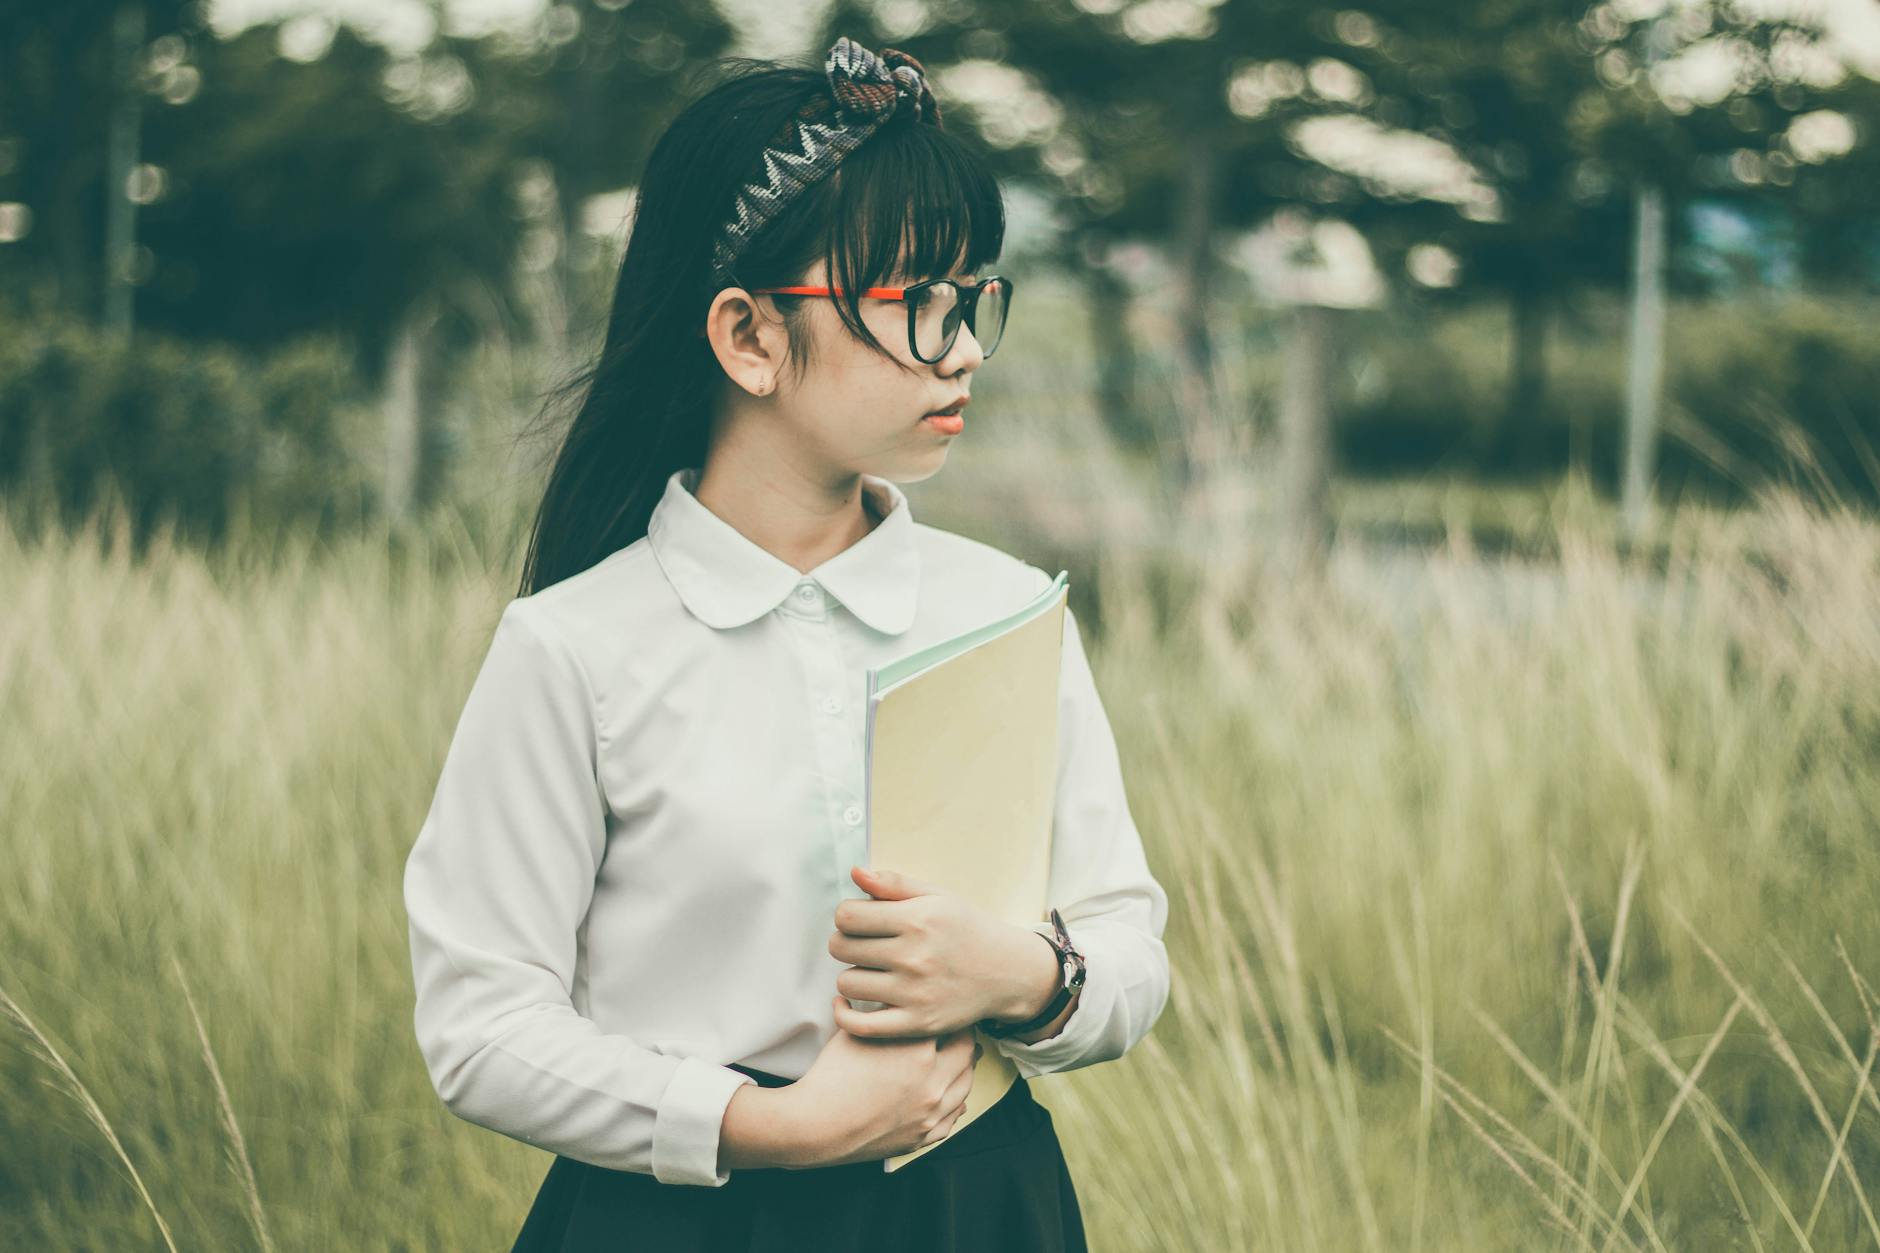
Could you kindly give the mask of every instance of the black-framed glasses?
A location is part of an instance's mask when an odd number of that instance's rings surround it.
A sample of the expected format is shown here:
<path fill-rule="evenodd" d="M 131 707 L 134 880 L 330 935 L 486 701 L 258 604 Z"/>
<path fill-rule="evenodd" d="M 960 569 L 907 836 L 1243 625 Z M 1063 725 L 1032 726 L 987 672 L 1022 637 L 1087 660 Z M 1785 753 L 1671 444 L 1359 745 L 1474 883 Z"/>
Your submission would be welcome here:
<path fill-rule="evenodd" d="M 907 303 L 909 346 L 916 359 L 931 364 L 943 359 L 955 342 L 960 325 L 965 324 L 979 341 L 983 355 L 990 358 L 1001 340 L 1011 302 L 1013 286 L 1011 278 L 993 274 L 968 287 L 948 278 L 928 280 L 904 287 L 870 287 L 863 294 L 867 297 Z M 843 289 L 825 285 L 752 288 L 751 294 L 778 294 L 808 296 L 842 296 Z"/>

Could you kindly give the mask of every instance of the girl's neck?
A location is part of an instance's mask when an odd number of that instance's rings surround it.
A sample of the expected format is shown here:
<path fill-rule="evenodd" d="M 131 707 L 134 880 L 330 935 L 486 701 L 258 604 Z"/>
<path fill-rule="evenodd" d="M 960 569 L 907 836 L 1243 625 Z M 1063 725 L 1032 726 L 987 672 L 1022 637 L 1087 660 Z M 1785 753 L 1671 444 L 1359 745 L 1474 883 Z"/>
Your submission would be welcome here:
<path fill-rule="evenodd" d="M 773 481 L 767 491 L 763 480 L 747 480 L 742 490 L 733 484 L 732 466 L 715 464 L 700 474 L 693 495 L 699 502 L 749 540 L 804 574 L 866 537 L 885 518 L 876 512 L 865 483 L 858 488 L 859 510 L 852 499 L 847 508 L 828 512 L 826 499 L 820 504 L 794 498 Z"/>

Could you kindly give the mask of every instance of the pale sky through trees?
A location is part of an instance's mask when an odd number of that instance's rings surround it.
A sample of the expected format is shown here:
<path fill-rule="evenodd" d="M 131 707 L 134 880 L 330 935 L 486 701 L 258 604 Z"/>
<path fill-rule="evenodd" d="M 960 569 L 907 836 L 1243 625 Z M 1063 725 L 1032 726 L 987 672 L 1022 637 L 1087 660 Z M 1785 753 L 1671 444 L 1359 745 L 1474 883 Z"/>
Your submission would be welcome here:
<path fill-rule="evenodd" d="M 298 14 L 325 14 L 343 20 L 393 47 L 419 48 L 432 33 L 431 6 L 423 0 L 211 0 L 211 23 L 225 35 L 252 23 Z M 1871 77 L 1880 78 L 1880 5 L 1871 0 L 1760 0 L 1748 7 L 1770 14 L 1817 14 L 1831 32 L 1836 58 Z M 746 46 L 738 50 L 756 55 L 788 54 L 820 16 L 825 6 L 817 0 L 783 7 L 766 0 L 714 0 L 745 34 Z M 443 6 L 455 30 L 468 34 L 498 25 L 524 23 L 544 8 L 550 0 L 444 0 Z M 1681 0 L 1614 0 L 1614 8 L 1629 18 L 1646 16 L 1655 11 L 1687 7 Z"/>
<path fill-rule="evenodd" d="M 1480 206 L 1484 193 L 1457 154 L 1438 139 L 1392 131 L 1359 118 L 1328 116 L 1300 123 L 1294 137 L 1304 151 L 1327 166 L 1427 198 Z M 343 21 L 366 36 L 399 51 L 417 51 L 435 35 L 434 0 L 210 0 L 210 24 L 224 37 L 258 22 L 305 16 L 310 25 L 284 29 L 282 45 L 297 44 L 317 56 L 331 37 L 326 21 Z M 1823 86 L 1831 85 L 1846 69 L 1880 79 L 1880 4 L 1873 0 L 1738 0 L 1746 8 L 1768 15 L 1813 15 L 1829 34 L 1822 47 L 1794 49 L 1781 72 Z M 1699 34 L 1709 26 L 1700 21 L 1651 77 L 1661 96 L 1680 112 L 1719 101 L 1735 90 L 1739 60 L 1728 40 Z M 735 55 L 808 57 L 806 43 L 825 11 L 825 0 L 783 6 L 768 0 L 713 0 L 739 33 Z M 441 0 L 451 33 L 473 35 L 532 22 L 552 0 Z M 1823 113 L 1805 118 L 1794 140 L 1803 159 L 1830 160 L 1852 146 L 1853 132 L 1845 117 Z M 969 99 L 1011 87 L 983 61 L 950 71 L 944 89 Z M 1613 11 L 1628 21 L 1708 7 L 1709 0 L 1608 0 Z M 1018 234 L 1029 235 L 1039 213 L 1019 206 Z M 1205 8 L 1208 0 L 1185 0 Z"/>
<path fill-rule="evenodd" d="M 401 50 L 416 50 L 430 40 L 434 29 L 432 6 L 424 0 L 211 0 L 211 24 L 224 37 L 252 24 L 303 14 L 324 15 L 339 19 L 379 42 Z M 819 18 L 825 6 L 817 0 L 783 7 L 765 0 L 713 0 L 743 35 L 737 53 L 745 55 L 788 55 Z M 497 27 L 525 24 L 547 7 L 548 0 L 445 0 L 443 6 L 453 33 L 472 35 Z"/>

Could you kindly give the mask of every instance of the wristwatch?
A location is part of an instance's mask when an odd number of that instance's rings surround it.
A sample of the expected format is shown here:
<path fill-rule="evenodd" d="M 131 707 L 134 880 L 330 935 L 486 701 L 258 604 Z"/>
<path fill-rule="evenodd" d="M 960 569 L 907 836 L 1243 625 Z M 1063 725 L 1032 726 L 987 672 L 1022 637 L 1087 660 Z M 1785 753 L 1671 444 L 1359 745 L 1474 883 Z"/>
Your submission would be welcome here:
<path fill-rule="evenodd" d="M 1055 1019 L 1085 982 L 1086 964 L 1084 956 L 1073 946 L 1058 910 L 1054 908 L 1049 912 L 1055 936 L 1042 936 L 1057 952 L 1060 965 L 1060 986 L 1046 1007 L 1035 1017 L 1024 1022 L 1008 1023 L 989 1017 L 980 1020 L 976 1025 L 985 1034 L 994 1038 L 1005 1038 L 1038 1030 Z"/>

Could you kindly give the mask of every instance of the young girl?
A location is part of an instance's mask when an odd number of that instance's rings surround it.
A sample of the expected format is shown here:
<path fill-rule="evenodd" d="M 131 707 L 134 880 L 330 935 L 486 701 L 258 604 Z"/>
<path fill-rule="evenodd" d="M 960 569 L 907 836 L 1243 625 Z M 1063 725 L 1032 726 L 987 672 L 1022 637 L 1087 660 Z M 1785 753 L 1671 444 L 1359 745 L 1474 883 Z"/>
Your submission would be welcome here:
<path fill-rule="evenodd" d="M 1074 616 L 1065 615 L 1050 921 L 1018 927 L 892 868 L 864 869 L 864 671 L 1016 610 L 1051 582 L 1044 571 L 989 546 L 915 522 L 899 484 L 935 475 L 961 431 L 973 375 L 998 344 L 1014 285 L 987 268 L 1004 246 L 998 184 L 941 119 L 917 60 L 842 40 L 819 71 L 769 65 L 723 82 L 677 117 L 649 157 L 603 350 L 540 504 L 519 596 L 505 607 L 450 744 L 434 799 L 405 869 L 419 1045 L 438 1095 L 457 1116 L 557 1154 L 514 1245 L 517 1250 L 1083 1250 L 1085 1228 L 1052 1121 L 1027 1079 L 1118 1058 L 1150 1029 L 1167 998 L 1166 893 L 1149 873 Z M 953 1136 L 980 1047 L 1000 1048 L 1021 1072 L 1009 1094 Z M 946 1140 L 891 1174 L 881 1159 Z"/>

